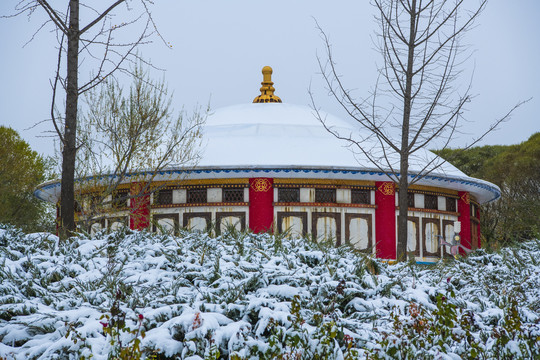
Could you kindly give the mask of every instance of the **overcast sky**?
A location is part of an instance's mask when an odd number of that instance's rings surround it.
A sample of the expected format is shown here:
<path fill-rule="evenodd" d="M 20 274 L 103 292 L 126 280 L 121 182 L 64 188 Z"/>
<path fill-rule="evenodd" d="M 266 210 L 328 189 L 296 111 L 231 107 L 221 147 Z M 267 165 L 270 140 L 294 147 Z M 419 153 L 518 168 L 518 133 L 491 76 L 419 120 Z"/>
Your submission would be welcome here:
<path fill-rule="evenodd" d="M 323 54 L 324 48 L 314 18 L 330 37 L 338 68 L 347 86 L 356 89 L 357 95 L 367 95 L 376 78 L 376 65 L 382 61 L 372 42 L 377 25 L 373 18 L 374 10 L 367 0 L 320 1 L 316 0 L 305 1 L 201 0 L 197 1 L 159 0 L 153 8 L 153 16 L 164 38 L 172 44 L 172 50 L 158 42 L 140 49 L 141 54 L 157 66 L 166 70 L 164 77 L 174 95 L 174 108 L 190 110 L 198 104 L 210 104 L 213 109 L 225 106 L 251 102 L 259 93 L 262 66 L 273 66 L 276 93 L 284 102 L 309 106 L 308 88 L 311 84 L 319 106 L 327 112 L 340 116 L 345 116 L 337 104 L 327 96 L 319 76 L 316 54 Z M 513 144 L 521 142 L 540 129 L 540 0 L 490 0 L 475 29 L 468 33 L 465 39 L 476 50 L 467 64 L 468 73 L 474 72 L 472 93 L 478 95 L 468 107 L 469 132 L 473 134 L 482 130 L 521 100 L 534 98 L 516 111 L 511 121 L 503 124 L 499 130 L 489 135 L 482 144 Z M 40 25 L 40 17 L 37 13 L 29 22 L 26 17 L 0 19 L 1 84 L 0 89 L 0 124 L 14 127 L 36 152 L 53 154 L 53 139 L 39 136 L 53 128 L 49 122 L 31 128 L 35 123 L 48 118 L 51 94 L 49 80 L 54 72 L 56 56 L 54 35 L 45 28 L 30 43 L 23 47 Z M 0 14 L 9 14 L 15 1 L 2 0 Z M 453 146 L 463 145 L 471 137 L 461 136 Z M 103 6 L 110 2 L 102 0 Z"/>

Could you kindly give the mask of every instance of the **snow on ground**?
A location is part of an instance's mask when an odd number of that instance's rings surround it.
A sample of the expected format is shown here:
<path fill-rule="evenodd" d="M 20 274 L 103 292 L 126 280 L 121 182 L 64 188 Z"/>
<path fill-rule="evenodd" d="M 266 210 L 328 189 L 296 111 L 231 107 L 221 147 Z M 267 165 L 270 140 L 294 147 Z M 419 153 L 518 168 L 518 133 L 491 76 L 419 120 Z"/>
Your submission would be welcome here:
<path fill-rule="evenodd" d="M 288 239 L 265 234 L 229 234 L 213 237 L 208 234 L 183 232 L 180 237 L 126 231 L 108 234 L 102 233 L 92 238 L 81 236 L 62 243 L 56 236 L 42 233 L 26 235 L 11 227 L 0 226 L 0 359 L 77 359 L 92 354 L 94 360 L 107 359 L 114 346 L 104 332 L 104 315 L 110 315 L 115 299 L 126 316 L 126 325 L 137 330 L 139 313 L 143 316 L 142 327 L 146 332 L 141 344 L 144 354 L 159 353 L 164 358 L 195 359 L 212 358 L 218 349 L 223 359 L 236 353 L 238 359 L 267 359 L 297 355 L 307 359 L 323 353 L 329 359 L 356 358 L 413 358 L 417 357 L 437 359 L 472 358 L 480 351 L 486 359 L 510 356 L 526 359 L 539 358 L 540 338 L 540 240 L 532 241 L 494 253 L 478 250 L 466 259 L 426 266 L 407 263 L 390 265 L 346 248 L 329 248 L 301 239 Z M 126 332 L 122 334 L 122 343 L 127 344 L 134 336 Z"/>

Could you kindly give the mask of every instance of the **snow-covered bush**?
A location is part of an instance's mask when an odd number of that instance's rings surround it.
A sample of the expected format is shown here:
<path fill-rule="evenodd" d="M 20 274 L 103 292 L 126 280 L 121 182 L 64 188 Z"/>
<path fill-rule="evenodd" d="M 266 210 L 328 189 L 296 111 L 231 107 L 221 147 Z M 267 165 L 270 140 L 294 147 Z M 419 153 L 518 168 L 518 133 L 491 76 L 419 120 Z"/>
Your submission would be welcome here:
<path fill-rule="evenodd" d="M 92 238 L 82 235 L 62 243 L 52 234 L 25 234 L 13 228 L 0 229 L 0 358 L 16 359 L 108 359 L 118 345 L 100 322 L 105 322 L 115 303 L 128 328 L 146 332 L 144 339 L 132 330 L 114 334 L 123 345 L 139 340 L 141 358 L 182 359 L 317 359 L 396 358 L 416 358 L 420 350 L 424 359 L 454 359 L 478 355 L 487 359 L 530 359 L 540 355 L 540 241 L 532 241 L 494 253 L 478 250 L 466 259 L 424 266 L 409 263 L 390 265 L 345 247 L 332 248 L 310 241 L 263 234 L 228 232 L 216 237 L 203 233 L 182 232 L 179 237 L 126 230 L 110 234 L 101 233 Z"/>

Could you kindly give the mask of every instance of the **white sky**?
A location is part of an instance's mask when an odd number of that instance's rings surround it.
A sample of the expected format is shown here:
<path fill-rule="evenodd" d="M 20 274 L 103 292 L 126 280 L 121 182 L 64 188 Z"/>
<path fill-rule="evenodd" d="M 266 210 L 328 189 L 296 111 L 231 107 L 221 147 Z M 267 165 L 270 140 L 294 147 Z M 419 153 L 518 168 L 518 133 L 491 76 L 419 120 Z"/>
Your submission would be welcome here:
<path fill-rule="evenodd" d="M 209 100 L 212 108 L 251 102 L 259 92 L 262 66 L 273 66 L 276 93 L 284 102 L 303 105 L 310 104 L 307 88 L 311 85 L 321 109 L 338 116 L 344 116 L 338 105 L 327 96 L 318 73 L 316 53 L 323 54 L 323 45 L 313 19 L 317 20 L 331 38 L 338 67 L 348 87 L 356 89 L 359 95 L 366 95 L 376 79 L 376 65 L 381 60 L 371 41 L 377 26 L 373 18 L 374 8 L 366 1 L 344 0 L 335 2 L 310 0 L 260 2 L 251 0 L 214 0 L 192 1 L 161 0 L 153 7 L 153 15 L 164 38 L 174 46 L 171 50 L 159 42 L 140 49 L 140 53 L 159 67 L 166 70 L 165 79 L 174 94 L 174 107 L 190 111 L 197 103 L 206 105 Z M 540 57 L 540 0 L 490 0 L 487 8 L 465 40 L 476 50 L 467 65 L 470 72 L 474 67 L 473 93 L 478 95 L 468 107 L 471 134 L 479 131 L 504 114 L 517 102 L 533 97 L 531 101 L 515 112 L 512 120 L 487 137 L 482 144 L 512 144 L 524 141 L 532 134 L 540 130 L 540 69 L 538 65 Z M 53 128 L 49 122 L 27 129 L 37 122 L 49 118 L 50 96 L 49 80 L 54 72 L 56 56 L 54 35 L 46 30 L 39 33 L 33 41 L 23 47 L 41 23 L 38 14 L 29 23 L 25 17 L 0 20 L 1 83 L 0 88 L 0 124 L 14 127 L 36 152 L 53 154 L 53 140 L 39 136 Z M 0 15 L 9 14 L 17 1 L 1 1 Z M 463 145 L 470 137 L 463 137 L 454 142 L 455 146 Z"/>

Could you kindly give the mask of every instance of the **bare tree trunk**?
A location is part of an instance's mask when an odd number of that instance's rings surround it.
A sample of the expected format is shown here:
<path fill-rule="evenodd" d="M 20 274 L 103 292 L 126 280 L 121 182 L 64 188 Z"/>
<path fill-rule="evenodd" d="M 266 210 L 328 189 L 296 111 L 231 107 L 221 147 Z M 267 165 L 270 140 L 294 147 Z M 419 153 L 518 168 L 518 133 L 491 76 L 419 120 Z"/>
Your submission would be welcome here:
<path fill-rule="evenodd" d="M 67 237 L 76 229 L 74 215 L 74 182 L 75 166 L 77 146 L 76 142 L 77 136 L 78 85 L 78 65 L 79 43 L 79 0 L 70 0 L 69 11 L 69 17 L 67 61 L 66 102 L 64 140 L 62 154 L 61 208 L 61 226 L 60 233 L 63 238 Z"/>
<path fill-rule="evenodd" d="M 405 76 L 406 78 L 406 84 L 403 99 L 404 99 L 403 108 L 403 117 L 401 131 L 400 167 L 399 188 L 399 195 L 398 202 L 399 208 L 397 246 L 396 258 L 401 261 L 406 260 L 407 242 L 408 192 L 409 183 L 408 180 L 409 158 L 410 151 L 409 146 L 410 121 L 411 111 L 412 91 L 414 56 L 416 37 L 416 19 L 417 13 L 416 4 L 416 0 L 412 0 L 410 11 L 410 23 L 409 30 L 407 67 Z"/>

